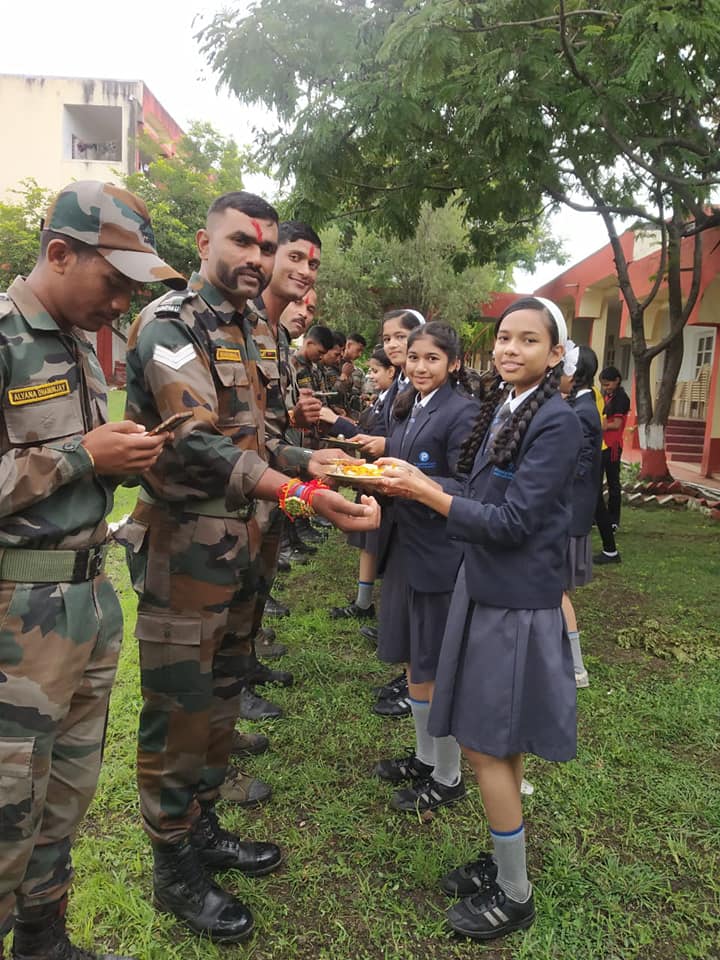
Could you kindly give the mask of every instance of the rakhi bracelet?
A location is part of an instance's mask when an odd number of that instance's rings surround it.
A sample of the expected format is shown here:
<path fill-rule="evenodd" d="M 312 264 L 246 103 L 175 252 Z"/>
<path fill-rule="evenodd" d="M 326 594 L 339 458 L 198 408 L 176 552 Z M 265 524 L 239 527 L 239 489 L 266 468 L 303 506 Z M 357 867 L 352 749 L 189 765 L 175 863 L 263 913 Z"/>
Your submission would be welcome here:
<path fill-rule="evenodd" d="M 322 489 L 330 489 L 329 486 L 319 479 L 315 479 L 304 484 L 304 489 L 301 495 L 302 499 L 306 502 L 314 515 L 315 511 L 312 505 L 313 498 L 318 491 Z"/>
<path fill-rule="evenodd" d="M 301 481 L 295 480 L 291 480 L 281 486 L 278 496 L 278 505 L 281 511 L 293 522 L 299 517 L 308 517 L 313 515 L 314 511 L 309 503 L 304 499 L 305 489 L 307 485 Z"/>

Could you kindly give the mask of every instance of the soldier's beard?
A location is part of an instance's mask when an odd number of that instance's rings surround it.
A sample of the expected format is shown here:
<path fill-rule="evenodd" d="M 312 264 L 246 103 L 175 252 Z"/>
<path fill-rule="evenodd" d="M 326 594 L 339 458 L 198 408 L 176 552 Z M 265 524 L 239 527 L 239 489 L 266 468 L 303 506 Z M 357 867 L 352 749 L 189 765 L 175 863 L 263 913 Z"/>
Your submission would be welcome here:
<path fill-rule="evenodd" d="M 233 294 L 237 294 L 239 282 L 244 285 L 252 285 L 255 280 L 258 285 L 257 290 L 248 291 L 247 296 L 253 297 L 258 296 L 267 285 L 268 279 L 261 270 L 247 267 L 231 268 L 225 261 L 217 261 L 217 277 L 224 291 Z"/>

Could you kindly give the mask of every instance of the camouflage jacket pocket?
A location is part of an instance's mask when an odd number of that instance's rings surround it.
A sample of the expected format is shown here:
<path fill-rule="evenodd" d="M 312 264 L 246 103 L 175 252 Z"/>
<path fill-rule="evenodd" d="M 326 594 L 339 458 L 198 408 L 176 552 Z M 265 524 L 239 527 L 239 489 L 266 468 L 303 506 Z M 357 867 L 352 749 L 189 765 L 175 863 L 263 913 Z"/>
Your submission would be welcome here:
<path fill-rule="evenodd" d="M 9 842 L 24 839 L 31 835 L 33 829 L 32 820 L 33 787 L 32 768 L 34 738 L 0 738 L 0 834 L 5 842 Z"/>
<path fill-rule="evenodd" d="M 261 358 L 257 365 L 260 372 L 267 386 L 274 383 L 279 383 L 280 379 L 280 368 L 276 359 L 271 359 Z"/>
<path fill-rule="evenodd" d="M 84 434 L 85 430 L 79 393 L 72 393 L 68 395 L 5 406 L 3 410 L 9 442 L 14 446 L 35 445 L 45 442 Z"/>
<path fill-rule="evenodd" d="M 151 613 L 139 612 L 137 619 L 135 634 L 140 641 L 140 666 L 142 687 L 157 694 L 176 698 L 190 714 L 206 707 L 207 692 L 204 688 L 201 665 L 202 622 L 199 618 L 182 617 L 172 613 Z"/>

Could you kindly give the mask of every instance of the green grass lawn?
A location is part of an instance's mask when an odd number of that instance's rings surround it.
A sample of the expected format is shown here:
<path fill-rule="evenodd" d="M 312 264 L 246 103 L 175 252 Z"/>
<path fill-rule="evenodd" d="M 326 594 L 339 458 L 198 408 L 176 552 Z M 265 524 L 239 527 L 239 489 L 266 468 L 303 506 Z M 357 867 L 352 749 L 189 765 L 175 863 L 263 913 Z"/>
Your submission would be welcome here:
<path fill-rule="evenodd" d="M 151 905 L 151 853 L 139 823 L 133 764 L 139 696 L 136 646 L 132 635 L 135 605 L 119 550 L 111 559 L 111 574 L 118 587 L 126 614 L 126 641 L 112 702 L 106 757 L 98 794 L 78 838 L 75 855 L 78 877 L 71 905 L 71 925 L 79 943 L 106 944 L 142 960 L 249 957 L 255 960 L 449 960 L 474 956 L 544 960 L 706 960 L 720 957 L 720 765 L 718 758 L 718 710 L 720 682 L 720 528 L 691 513 L 625 509 L 619 542 L 624 564 L 597 570 L 595 581 L 576 596 L 591 687 L 579 692 L 579 757 L 574 763 L 555 765 L 531 758 L 527 769 L 536 793 L 525 801 L 531 876 L 535 884 L 538 921 L 529 931 L 487 948 L 451 938 L 444 929 L 443 912 L 447 902 L 436 886 L 438 875 L 489 845 L 478 792 L 471 787 L 468 800 L 423 823 L 389 809 L 390 788 L 369 776 L 376 759 L 402 752 L 413 743 L 412 722 L 384 720 L 370 713 L 370 687 L 391 675 L 356 629 L 330 620 L 326 609 L 353 596 L 357 554 L 335 533 L 310 565 L 286 577 L 280 596 L 293 608 L 292 618 L 278 622 L 279 637 L 292 648 L 281 667 L 295 671 L 296 687 L 271 694 L 287 710 L 287 718 L 261 726 L 271 737 L 272 751 L 247 766 L 274 786 L 274 800 L 251 813 L 225 806 L 222 820 L 243 836 L 281 842 L 288 860 L 278 874 L 253 882 L 232 871 L 221 880 L 251 906 L 258 920 L 257 936 L 246 946 L 220 948 L 190 936 L 173 918 L 156 914 Z M 120 489 L 115 516 L 131 508 L 135 492 Z M 113 394 L 113 408 L 117 416 L 123 395 Z"/>

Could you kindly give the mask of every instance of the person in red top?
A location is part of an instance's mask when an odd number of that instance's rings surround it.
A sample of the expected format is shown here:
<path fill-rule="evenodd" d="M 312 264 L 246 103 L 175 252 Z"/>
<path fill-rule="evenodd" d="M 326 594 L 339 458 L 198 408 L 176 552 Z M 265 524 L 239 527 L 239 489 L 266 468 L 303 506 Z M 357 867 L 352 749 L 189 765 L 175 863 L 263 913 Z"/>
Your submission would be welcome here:
<path fill-rule="evenodd" d="M 603 540 L 603 552 L 593 559 L 596 563 L 620 563 L 620 555 L 615 546 L 613 534 L 620 525 L 621 495 L 620 471 L 623 437 L 631 400 L 621 385 L 622 374 L 615 366 L 609 366 L 602 370 L 599 377 L 604 401 L 603 429 L 602 472 L 596 517 L 596 521 Z M 602 490 L 602 477 L 607 478 L 608 490 L 608 501 L 606 507 Z"/>

